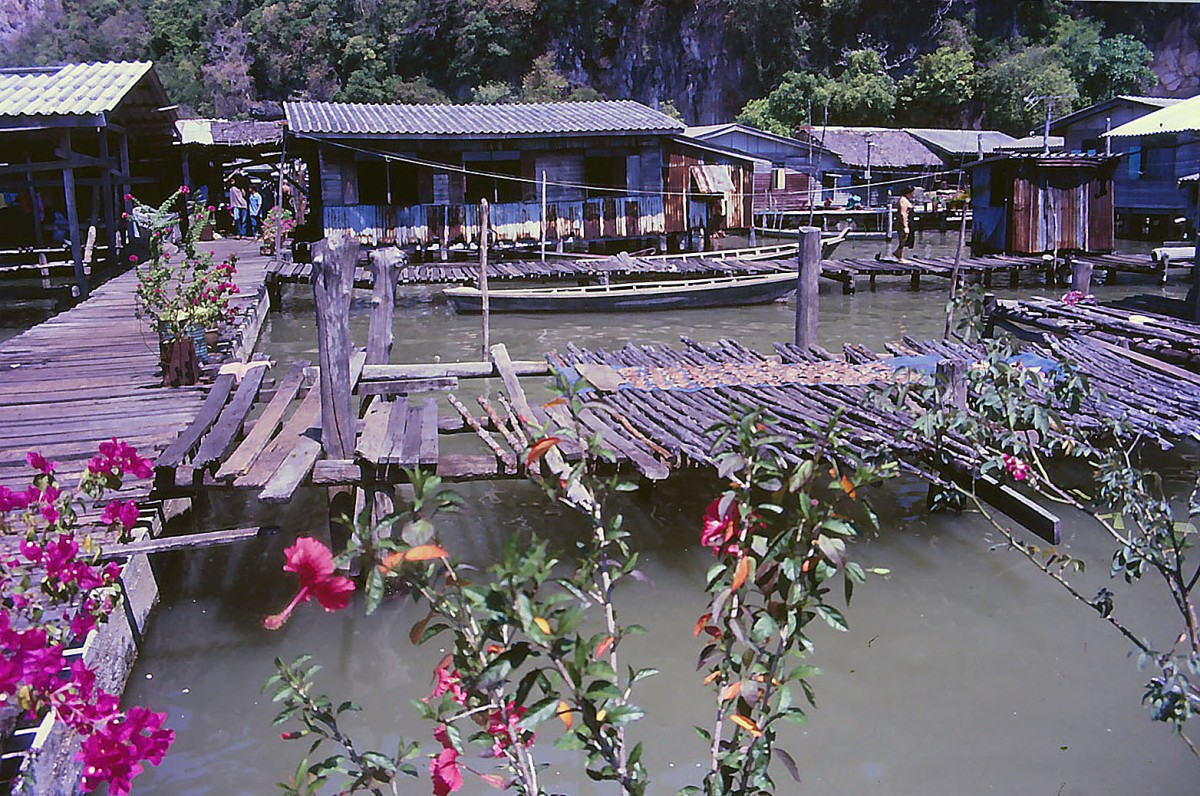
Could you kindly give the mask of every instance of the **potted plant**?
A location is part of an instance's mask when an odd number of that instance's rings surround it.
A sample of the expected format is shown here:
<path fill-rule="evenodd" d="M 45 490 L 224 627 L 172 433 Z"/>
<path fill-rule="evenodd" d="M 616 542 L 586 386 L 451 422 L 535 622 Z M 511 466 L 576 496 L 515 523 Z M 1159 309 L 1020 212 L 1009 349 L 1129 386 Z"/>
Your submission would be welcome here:
<path fill-rule="evenodd" d="M 275 253 L 276 242 L 289 236 L 295 225 L 292 213 L 281 206 L 276 204 L 267 214 L 263 221 L 261 232 L 261 238 L 260 253 L 264 255 L 271 255 Z"/>
<path fill-rule="evenodd" d="M 185 185 L 155 209 L 135 202 L 135 213 L 149 232 L 149 257 L 146 263 L 137 266 L 138 280 L 136 308 L 137 316 L 154 328 L 159 337 L 165 385 L 194 384 L 199 374 L 199 364 L 207 364 L 209 343 L 205 338 L 210 330 L 216 338 L 218 322 L 232 318 L 229 302 L 231 296 L 239 291 L 231 276 L 236 272 L 236 256 L 215 265 L 214 252 L 198 250 L 196 246 L 206 224 L 211 223 L 212 209 L 201 209 L 191 216 L 187 234 L 179 234 L 178 216 L 170 210 L 188 190 Z M 130 260 L 137 265 L 137 257 L 131 254 Z"/>

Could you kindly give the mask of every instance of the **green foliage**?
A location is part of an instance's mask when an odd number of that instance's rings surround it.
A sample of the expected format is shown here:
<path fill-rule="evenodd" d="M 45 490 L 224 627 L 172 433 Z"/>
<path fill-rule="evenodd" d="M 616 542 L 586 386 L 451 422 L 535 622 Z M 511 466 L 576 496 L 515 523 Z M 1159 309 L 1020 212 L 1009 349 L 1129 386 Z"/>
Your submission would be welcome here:
<path fill-rule="evenodd" d="M 777 119 L 770 111 L 770 106 L 768 97 L 749 100 L 737 115 L 736 122 L 777 134 L 786 136 L 791 135 L 793 131 L 790 125 Z"/>
<path fill-rule="evenodd" d="M 314 692 L 313 678 L 322 667 L 312 663 L 310 655 L 301 655 L 289 664 L 277 657 L 274 662 L 276 673 L 268 678 L 263 688 L 281 708 L 274 721 L 275 727 L 295 722 L 299 728 L 280 734 L 284 740 L 310 739 L 309 750 L 287 782 L 277 783 L 282 792 L 291 796 L 310 796 L 324 791 L 324 787 L 336 781 L 341 792 L 350 793 L 365 791 L 381 795 L 385 785 L 392 794 L 399 793 L 397 780 L 400 775 L 418 777 L 417 767 L 407 762 L 417 754 L 419 746 L 400 738 L 396 753 L 389 755 L 375 751 L 360 751 L 338 722 L 344 714 L 360 711 L 359 706 L 351 702 L 344 702 L 335 707 L 329 697 Z M 334 749 L 329 755 L 310 764 L 309 758 L 330 745 Z"/>
<path fill-rule="evenodd" d="M 923 55 L 917 59 L 913 73 L 900 81 L 897 94 L 902 117 L 913 126 L 940 126 L 957 127 L 962 123 L 962 107 L 974 97 L 976 80 L 975 63 L 971 52 L 944 46 L 934 52 Z"/>
<path fill-rule="evenodd" d="M 1068 69 L 1061 63 L 1055 50 L 1041 45 L 1019 49 L 984 68 L 979 75 L 978 97 L 989 110 L 990 123 L 999 129 L 1020 136 L 1041 128 L 1045 118 L 1045 103 L 1038 103 L 1030 107 L 1023 98 L 1030 95 L 1054 97 L 1052 117 L 1062 116 L 1074 110 L 1079 100 L 1078 88 Z"/>
<path fill-rule="evenodd" d="M 889 119 L 896 102 L 896 82 L 884 70 L 882 57 L 878 51 L 867 47 L 846 53 L 846 66 L 837 77 L 828 84 L 831 120 L 835 119 L 838 124 L 858 125 L 871 123 L 875 120 Z"/>

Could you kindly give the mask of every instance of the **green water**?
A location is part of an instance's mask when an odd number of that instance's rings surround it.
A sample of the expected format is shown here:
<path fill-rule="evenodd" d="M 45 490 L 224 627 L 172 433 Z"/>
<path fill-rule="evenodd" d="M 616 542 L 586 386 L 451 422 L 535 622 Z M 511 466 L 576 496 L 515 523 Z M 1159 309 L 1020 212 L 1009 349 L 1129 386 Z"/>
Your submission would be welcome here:
<path fill-rule="evenodd" d="M 855 559 L 893 572 L 858 589 L 848 611 L 849 633 L 818 629 L 813 662 L 825 672 L 814 680 L 819 704 L 806 727 L 788 731 L 780 741 L 799 762 L 805 784 L 796 787 L 781 768 L 779 794 L 1195 794 L 1196 759 L 1139 705 L 1144 675 L 1137 671 L 1123 639 L 1014 554 L 991 549 L 995 539 L 978 517 L 925 513 L 923 484 L 904 480 L 870 496 L 880 512 L 883 532 L 854 546 Z M 414 649 L 407 632 L 421 612 L 397 599 L 368 619 L 358 609 L 332 615 L 307 605 L 277 634 L 259 628 L 259 618 L 284 606 L 295 586 L 281 571 L 283 549 L 299 533 L 323 534 L 324 495 L 305 491 L 291 505 L 267 510 L 234 500 L 202 506 L 196 524 L 204 529 L 256 522 L 280 526 L 278 535 L 230 548 L 158 556 L 156 563 L 164 598 L 128 692 L 129 701 L 168 711 L 179 738 L 162 766 L 142 776 L 137 794 L 265 794 L 295 766 L 303 747 L 279 740 L 271 704 L 258 692 L 274 657 L 313 652 L 325 667 L 317 682 L 337 699 L 356 699 L 365 709 L 353 722 L 366 744 L 392 749 L 399 735 L 431 744 L 430 727 L 417 720 L 409 702 L 429 693 L 431 667 L 445 652 L 443 639 Z M 717 486 L 706 473 L 683 473 L 623 506 L 649 580 L 622 589 L 619 606 L 650 631 L 622 648 L 629 662 L 663 671 L 634 695 L 648 715 L 633 732 L 645 740 L 656 795 L 699 781 L 705 748 L 689 727 L 709 721 L 711 698 L 693 668 L 698 647 L 691 628 L 703 608 L 703 573 L 711 558 L 697 546 L 702 509 Z M 569 341 L 588 347 L 618 347 L 626 341 L 673 343 L 682 333 L 705 342 L 731 336 L 755 348 L 791 338 L 794 319 L 792 304 L 732 309 L 568 317 L 494 315 L 491 340 L 507 343 L 515 358 L 534 358 Z M 443 542 L 455 554 L 480 564 L 492 560 L 507 536 L 535 531 L 567 546 L 578 536 L 580 523 L 527 484 L 464 484 L 465 510 L 442 525 Z M 945 295 L 938 280 L 913 293 L 905 280 L 881 280 L 879 290 L 843 297 L 837 284 L 822 285 L 819 336 L 830 350 L 855 341 L 877 348 L 901 335 L 940 336 Z M 403 291 L 397 311 L 394 362 L 477 358 L 481 335 L 478 317 L 456 317 L 432 288 Z M 1086 594 L 1104 585 L 1117 592 L 1120 615 L 1161 639 L 1172 631 L 1170 605 L 1106 578 L 1111 546 L 1092 526 L 1066 515 L 1063 547 L 1091 564 L 1079 585 Z M 286 313 L 270 319 L 260 348 L 281 362 L 315 357 L 311 297 L 297 287 L 285 293 Z M 586 780 L 576 759 L 550 748 L 555 726 L 541 729 L 537 743 L 551 793 L 615 794 Z M 365 342 L 367 303 L 360 293 L 352 311 L 352 336 Z M 1102 298 L 1160 290 L 1144 282 L 1096 290 Z M 429 793 L 428 779 L 403 783 L 402 793 Z M 1023 288 L 1013 294 L 1058 295 L 1063 289 Z M 465 794 L 493 792 L 469 776 Z M 490 761 L 475 759 L 479 771 L 490 771 Z M 464 381 L 460 397 L 479 391 Z"/>

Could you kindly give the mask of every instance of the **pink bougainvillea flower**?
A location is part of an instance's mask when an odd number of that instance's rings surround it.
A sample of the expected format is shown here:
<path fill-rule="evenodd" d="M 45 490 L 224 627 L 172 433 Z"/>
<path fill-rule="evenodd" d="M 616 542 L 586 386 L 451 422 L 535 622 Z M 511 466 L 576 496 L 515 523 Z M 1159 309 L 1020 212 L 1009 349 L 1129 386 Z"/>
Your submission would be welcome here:
<path fill-rule="evenodd" d="M 486 729 L 487 733 L 492 736 L 493 742 L 492 752 L 498 756 L 503 754 L 505 749 L 510 746 L 514 737 L 523 746 L 528 747 L 535 741 L 535 735 L 534 731 L 517 729 L 517 725 L 528 710 L 523 706 L 516 706 L 513 701 L 509 701 L 504 708 L 490 712 L 487 717 L 488 721 Z"/>
<path fill-rule="evenodd" d="M 1062 296 L 1060 300 L 1064 304 L 1071 306 L 1083 303 L 1091 303 L 1095 301 L 1095 297 L 1078 290 L 1071 290 Z"/>
<path fill-rule="evenodd" d="M 29 451 L 26 455 L 26 461 L 30 467 L 42 473 L 47 474 L 54 472 L 58 462 L 50 461 L 40 452 L 36 451 Z"/>
<path fill-rule="evenodd" d="M 119 475 L 130 474 L 138 478 L 148 478 L 154 473 L 150 460 L 139 456 L 136 448 L 113 438 L 109 441 L 101 443 L 98 449 L 98 455 L 89 460 L 88 470 L 95 475 Z"/>
<path fill-rule="evenodd" d="M 131 780 L 143 771 L 142 761 L 158 766 L 174 739 L 174 731 L 161 729 L 166 716 L 140 707 L 132 707 L 125 715 L 118 714 L 86 738 L 77 757 L 84 765 L 81 784 L 85 791 L 93 791 L 103 782 L 109 783 L 109 793 L 115 796 L 123 796 L 131 791 Z"/>
<path fill-rule="evenodd" d="M 1003 458 L 1004 468 L 1008 475 L 1017 481 L 1023 481 L 1027 479 L 1031 476 L 1032 472 L 1030 465 L 1018 458 L 1004 453 Z"/>
<path fill-rule="evenodd" d="M 28 493 L 23 491 L 19 492 L 14 491 L 4 486 L 0 486 L 0 514 L 27 508 L 29 504 L 29 498 Z"/>
<path fill-rule="evenodd" d="M 135 501 L 112 501 L 105 508 L 101 518 L 101 523 L 110 526 L 118 521 L 126 529 L 132 528 L 140 515 Z"/>
<path fill-rule="evenodd" d="M 431 760 L 430 773 L 433 784 L 433 796 L 446 796 L 459 790 L 463 785 L 463 777 L 458 761 L 459 753 L 452 747 L 446 747 L 435 757 Z"/>
<path fill-rule="evenodd" d="M 444 662 L 435 669 L 435 683 L 431 697 L 436 698 L 450 692 L 452 700 L 461 705 L 466 705 L 467 695 L 462 685 L 461 675 L 455 670 L 451 669 L 448 662 Z"/>
<path fill-rule="evenodd" d="M 126 193 L 123 197 L 125 201 L 133 201 L 134 198 L 132 194 L 128 193 Z"/>
<path fill-rule="evenodd" d="M 130 254 L 128 258 L 131 263 L 136 263 L 140 260 L 139 259 L 136 254 Z"/>
<path fill-rule="evenodd" d="M 179 189 L 179 193 L 186 195 L 190 193 L 190 188 L 186 185 L 181 185 Z"/>
<path fill-rule="evenodd" d="M 262 625 L 270 630 L 278 629 L 287 621 L 295 607 L 302 602 L 315 598 L 326 611 L 342 610 L 348 606 L 355 587 L 349 578 L 335 575 L 332 553 L 324 544 L 310 537 L 299 537 L 295 543 L 284 551 L 287 561 L 283 568 L 287 572 L 295 573 L 300 578 L 301 588 L 288 606 L 280 613 L 264 618 Z"/>
<path fill-rule="evenodd" d="M 711 549 L 715 557 L 723 552 L 737 555 L 740 551 L 738 546 L 731 542 L 736 533 L 737 520 L 739 515 L 736 502 L 731 501 L 724 513 L 720 513 L 720 505 L 721 499 L 717 498 L 710 502 L 705 512 L 702 529 L 700 537 L 701 545 Z"/>

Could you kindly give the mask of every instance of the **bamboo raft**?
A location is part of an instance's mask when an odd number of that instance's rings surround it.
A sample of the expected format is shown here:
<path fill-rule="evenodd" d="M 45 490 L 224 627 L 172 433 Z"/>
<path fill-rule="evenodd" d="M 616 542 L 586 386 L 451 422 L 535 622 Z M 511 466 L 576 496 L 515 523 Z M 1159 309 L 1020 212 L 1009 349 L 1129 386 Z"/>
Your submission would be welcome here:
<path fill-rule="evenodd" d="M 1140 308 L 1132 309 L 1105 304 L 1085 303 L 1070 305 L 1052 299 L 1033 298 L 1027 300 L 998 302 L 989 315 L 991 321 L 1018 332 L 1034 331 L 1059 335 L 1079 335 L 1128 348 L 1135 352 L 1194 370 L 1200 370 L 1200 324 Z"/>

